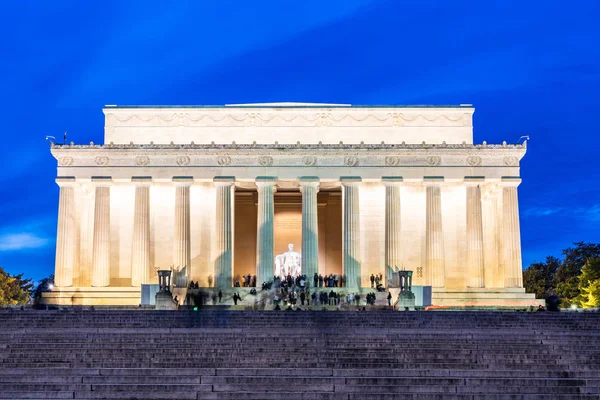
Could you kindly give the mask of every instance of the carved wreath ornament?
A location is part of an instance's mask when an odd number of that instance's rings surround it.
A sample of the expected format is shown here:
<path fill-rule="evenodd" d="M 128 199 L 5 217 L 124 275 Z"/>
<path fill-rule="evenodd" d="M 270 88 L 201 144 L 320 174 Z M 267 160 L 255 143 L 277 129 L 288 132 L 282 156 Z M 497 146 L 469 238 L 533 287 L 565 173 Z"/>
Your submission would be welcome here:
<path fill-rule="evenodd" d="M 482 162 L 482 160 L 480 156 L 469 156 L 468 155 L 467 160 L 468 165 L 473 167 L 480 166 Z"/>
<path fill-rule="evenodd" d="M 179 156 L 178 158 L 177 156 L 176 163 L 180 166 L 186 166 L 190 164 L 190 158 L 187 156 Z"/>
<path fill-rule="evenodd" d="M 354 156 L 346 156 L 344 159 L 344 165 L 349 166 L 354 166 L 358 165 L 358 161 L 359 163 L 358 157 Z"/>
<path fill-rule="evenodd" d="M 135 158 L 135 164 L 138 166 L 146 166 L 149 164 L 149 160 L 150 161 L 148 156 L 139 156 Z"/>
<path fill-rule="evenodd" d="M 219 166 L 223 166 L 230 165 L 231 163 L 231 157 L 229 156 L 220 156 L 218 157 L 217 158 L 217 163 Z"/>
<path fill-rule="evenodd" d="M 259 156 L 258 159 L 259 164 L 263 166 L 271 166 L 273 163 L 273 158 L 270 156 Z"/>
<path fill-rule="evenodd" d="M 317 160 L 315 156 L 305 156 L 302 158 L 302 162 L 307 166 L 311 166 L 315 165 Z"/>
<path fill-rule="evenodd" d="M 436 166 L 440 165 L 441 161 L 441 157 L 439 156 L 428 156 L 426 160 L 428 165 L 432 166 Z"/>
<path fill-rule="evenodd" d="M 73 164 L 73 158 L 71 157 L 60 157 L 58 162 L 60 166 L 69 166 Z"/>
<path fill-rule="evenodd" d="M 503 159 L 504 164 L 507 166 L 514 166 L 518 165 L 518 158 L 514 156 L 505 156 Z"/>
<path fill-rule="evenodd" d="M 108 164 L 109 158 L 106 156 L 96 156 L 94 160 L 97 166 L 104 166 Z"/>
<path fill-rule="evenodd" d="M 399 164 L 400 160 L 398 156 L 387 156 L 384 161 L 386 166 L 396 166 Z"/>

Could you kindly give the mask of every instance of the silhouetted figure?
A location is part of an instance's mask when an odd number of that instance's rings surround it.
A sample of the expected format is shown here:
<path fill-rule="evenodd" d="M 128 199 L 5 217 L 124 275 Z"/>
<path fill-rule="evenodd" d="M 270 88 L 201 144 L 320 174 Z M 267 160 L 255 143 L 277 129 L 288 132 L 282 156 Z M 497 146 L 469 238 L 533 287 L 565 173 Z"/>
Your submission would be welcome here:
<path fill-rule="evenodd" d="M 221 290 L 220 289 L 218 293 L 219 303 L 223 302 L 222 301 L 223 294 Z"/>
<path fill-rule="evenodd" d="M 370 276 L 371 288 L 373 288 L 374 287 L 375 277 L 373 274 Z"/>

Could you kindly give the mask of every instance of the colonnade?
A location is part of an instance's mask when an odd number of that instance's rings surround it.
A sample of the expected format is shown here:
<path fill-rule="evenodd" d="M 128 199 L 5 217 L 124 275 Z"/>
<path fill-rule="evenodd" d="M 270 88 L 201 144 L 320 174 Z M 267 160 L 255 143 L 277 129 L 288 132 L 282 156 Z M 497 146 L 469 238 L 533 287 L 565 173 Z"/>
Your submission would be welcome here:
<path fill-rule="evenodd" d="M 214 237 L 216 256 L 214 267 L 215 285 L 219 287 L 230 287 L 233 267 L 234 211 L 235 177 L 215 177 L 213 181 L 216 189 L 216 215 Z M 425 247 L 424 258 L 425 282 L 435 288 L 445 288 L 444 239 L 442 220 L 442 193 L 443 177 L 424 177 L 423 182 L 426 192 Z M 75 178 L 57 178 L 60 188 L 55 283 L 57 287 L 72 287 L 77 247 L 77 231 L 75 189 L 77 185 Z M 522 287 L 521 252 L 517 189 L 521 179 L 507 177 L 498 182 L 502 195 L 502 262 L 504 266 L 504 286 L 508 288 Z M 343 221 L 343 272 L 348 287 L 359 287 L 361 278 L 361 239 L 359 192 L 362 181 L 360 177 L 341 177 Z M 484 288 L 484 241 L 482 217 L 482 186 L 486 179 L 479 177 L 465 177 L 466 193 L 466 237 L 467 287 Z M 95 190 L 91 287 L 104 287 L 110 285 L 110 191 L 112 181 L 110 177 L 96 177 L 91 180 Z M 146 280 L 150 265 L 150 187 L 153 180 L 149 177 L 132 177 L 132 183 L 135 187 L 135 195 L 131 263 L 131 285 L 137 287 Z M 277 177 L 256 177 L 258 197 L 257 252 L 256 261 L 258 282 L 266 281 L 273 277 L 274 241 L 274 198 L 277 182 Z M 298 181 L 302 198 L 302 271 L 310 277 L 319 271 L 318 260 L 318 238 L 317 197 L 320 181 L 318 177 L 299 177 Z M 192 177 L 173 177 L 172 181 L 175 187 L 173 265 L 190 268 L 191 263 L 190 240 L 190 187 L 193 183 Z M 400 264 L 402 247 L 401 226 L 401 187 L 404 183 L 402 177 L 382 177 L 381 181 L 385 188 L 385 264 L 393 267 Z M 184 268 L 175 280 L 177 286 L 185 286 L 189 277 L 189 270 Z"/>

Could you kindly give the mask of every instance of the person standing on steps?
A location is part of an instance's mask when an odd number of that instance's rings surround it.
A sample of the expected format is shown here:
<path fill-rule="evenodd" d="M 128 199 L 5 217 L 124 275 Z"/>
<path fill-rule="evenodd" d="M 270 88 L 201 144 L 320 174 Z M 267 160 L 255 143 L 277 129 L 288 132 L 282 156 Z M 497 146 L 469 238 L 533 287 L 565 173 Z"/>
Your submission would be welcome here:
<path fill-rule="evenodd" d="M 375 287 L 374 286 L 374 284 L 375 278 L 373 274 L 371 274 L 370 279 L 371 284 L 371 288 Z"/>
<path fill-rule="evenodd" d="M 391 292 L 388 292 L 387 301 L 388 299 L 388 306 L 391 306 L 391 301 L 392 297 Z"/>
<path fill-rule="evenodd" d="M 220 289 L 218 293 L 219 303 L 223 302 L 222 301 L 223 294 L 221 290 Z"/>

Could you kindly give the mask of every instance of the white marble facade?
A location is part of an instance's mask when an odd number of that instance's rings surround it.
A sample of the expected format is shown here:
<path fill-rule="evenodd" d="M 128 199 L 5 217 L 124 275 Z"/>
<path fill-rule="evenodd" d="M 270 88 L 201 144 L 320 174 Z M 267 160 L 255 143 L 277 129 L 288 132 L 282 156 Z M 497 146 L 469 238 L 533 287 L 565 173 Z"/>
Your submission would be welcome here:
<path fill-rule="evenodd" d="M 342 260 L 341 271 L 347 275 L 349 287 L 369 286 L 370 273 L 385 273 L 386 264 L 415 271 L 414 285 L 432 285 L 435 304 L 520 304 L 533 298 L 523 292 L 518 204 L 519 164 L 526 151 L 526 144 L 473 144 L 472 107 L 468 105 L 449 107 L 363 107 L 284 103 L 214 107 L 105 107 L 105 144 L 53 144 L 51 151 L 58 162 L 57 180 L 60 191 L 56 262 L 56 293 L 51 301 L 66 304 L 138 304 L 140 283 L 155 283 L 157 268 L 178 267 L 177 285 L 184 285 L 188 279 L 222 287 L 230 287 L 234 260 L 234 201 L 236 189 L 258 191 L 258 221 L 256 269 L 259 283 L 272 273 L 273 259 L 282 249 L 273 249 L 273 197 L 279 187 L 297 188 L 302 195 L 302 270 L 310 275 L 318 271 L 317 198 L 318 191 L 341 191 L 342 202 Z"/>

